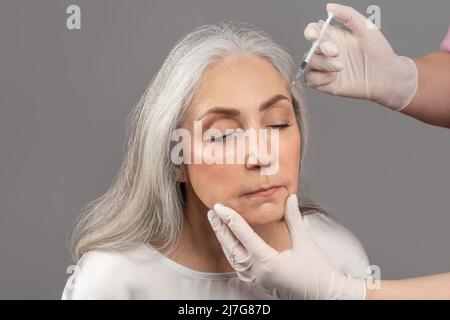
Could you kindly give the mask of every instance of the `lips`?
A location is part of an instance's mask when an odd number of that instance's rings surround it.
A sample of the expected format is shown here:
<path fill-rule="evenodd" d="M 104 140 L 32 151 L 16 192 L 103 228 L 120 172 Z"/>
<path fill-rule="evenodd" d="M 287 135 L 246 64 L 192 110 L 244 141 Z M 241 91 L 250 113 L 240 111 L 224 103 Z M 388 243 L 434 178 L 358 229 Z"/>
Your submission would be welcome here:
<path fill-rule="evenodd" d="M 281 186 L 277 185 L 273 185 L 268 187 L 258 189 L 249 193 L 244 194 L 247 196 L 268 196 L 273 194 L 281 188 Z"/>

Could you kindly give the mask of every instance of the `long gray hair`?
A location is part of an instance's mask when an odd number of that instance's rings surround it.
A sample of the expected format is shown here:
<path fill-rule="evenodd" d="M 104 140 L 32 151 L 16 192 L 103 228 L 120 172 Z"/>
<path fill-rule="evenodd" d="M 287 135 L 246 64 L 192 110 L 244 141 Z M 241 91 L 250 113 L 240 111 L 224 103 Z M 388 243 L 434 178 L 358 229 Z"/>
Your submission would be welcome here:
<path fill-rule="evenodd" d="M 74 229 L 71 240 L 73 258 L 76 263 L 84 252 L 95 249 L 109 249 L 124 250 L 143 243 L 149 243 L 161 250 L 169 252 L 175 248 L 181 229 L 183 220 L 184 192 L 183 183 L 176 180 L 173 173 L 175 166 L 170 158 L 171 134 L 182 120 L 184 114 L 192 99 L 206 69 L 229 55 L 241 53 L 262 57 L 276 68 L 284 79 L 291 92 L 294 109 L 301 134 L 302 159 L 304 159 L 308 138 L 304 93 L 299 83 L 291 84 L 297 70 L 292 57 L 283 47 L 273 41 L 270 36 L 251 23 L 233 20 L 217 24 L 200 26 L 181 39 L 171 51 L 160 69 L 127 119 L 127 130 L 128 140 L 123 162 L 115 179 L 108 191 L 101 197 L 89 203 L 83 208 L 81 217 Z M 309 200 L 303 194 L 303 188 L 299 188 L 298 200 L 303 214 L 309 211 L 324 211 L 321 207 Z"/>

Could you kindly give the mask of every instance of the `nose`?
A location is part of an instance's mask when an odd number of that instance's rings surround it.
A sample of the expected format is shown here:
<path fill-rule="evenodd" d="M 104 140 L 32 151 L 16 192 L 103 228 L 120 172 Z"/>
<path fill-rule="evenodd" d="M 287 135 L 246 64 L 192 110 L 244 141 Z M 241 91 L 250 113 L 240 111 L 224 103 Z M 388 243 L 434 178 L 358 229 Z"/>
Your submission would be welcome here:
<path fill-rule="evenodd" d="M 274 162 L 276 158 L 273 153 L 276 152 L 277 141 L 272 141 L 274 137 L 270 131 L 264 128 L 259 130 L 257 135 L 254 129 L 254 134 L 248 136 L 247 151 L 245 161 L 246 169 L 251 170 L 259 169 L 263 171 L 268 168 L 274 165 Z"/>

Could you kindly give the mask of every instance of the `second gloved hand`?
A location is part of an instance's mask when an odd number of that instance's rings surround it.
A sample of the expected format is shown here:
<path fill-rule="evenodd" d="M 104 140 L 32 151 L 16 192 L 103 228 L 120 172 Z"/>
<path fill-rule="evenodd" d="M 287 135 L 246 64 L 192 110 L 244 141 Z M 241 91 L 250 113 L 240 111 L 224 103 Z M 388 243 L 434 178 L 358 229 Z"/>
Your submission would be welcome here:
<path fill-rule="evenodd" d="M 284 216 L 291 238 L 292 247 L 281 252 L 277 251 L 260 238 L 241 216 L 231 208 L 216 204 L 208 213 L 208 217 L 228 261 L 236 271 L 240 279 L 247 282 L 255 287 L 280 299 L 365 299 L 366 288 L 364 279 L 357 279 L 338 271 L 322 253 L 306 229 L 299 208 L 296 194 L 291 194 L 286 201 Z"/>
<path fill-rule="evenodd" d="M 404 56 L 398 56 L 378 28 L 358 12 L 350 7 L 334 4 L 327 4 L 327 11 L 335 13 L 335 19 L 343 23 L 349 30 L 330 25 L 316 52 L 311 59 L 309 64 L 310 70 L 305 73 L 305 80 L 308 85 L 319 90 L 335 95 L 353 98 L 359 98 L 371 100 L 387 107 L 395 111 L 399 111 L 406 107 L 412 100 L 417 92 L 418 82 L 417 68 L 413 60 Z M 320 34 L 321 23 L 310 23 L 304 31 L 305 37 L 310 41 L 316 41 Z"/>

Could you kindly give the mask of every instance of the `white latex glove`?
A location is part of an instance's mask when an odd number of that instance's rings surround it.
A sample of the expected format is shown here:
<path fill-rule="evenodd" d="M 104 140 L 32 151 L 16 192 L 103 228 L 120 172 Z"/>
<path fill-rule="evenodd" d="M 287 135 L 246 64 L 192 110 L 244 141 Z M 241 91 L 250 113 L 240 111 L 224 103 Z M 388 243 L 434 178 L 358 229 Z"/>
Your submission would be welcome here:
<path fill-rule="evenodd" d="M 320 45 L 311 59 L 309 64 L 310 70 L 306 72 L 304 78 L 307 85 L 330 94 L 354 98 L 361 98 L 371 100 L 387 107 L 395 111 L 400 111 L 408 105 L 416 94 L 418 85 L 418 75 L 416 65 L 410 58 L 403 56 L 398 56 L 393 50 L 391 46 L 379 29 L 364 16 L 351 7 L 335 4 L 327 4 L 327 11 L 335 13 L 335 19 L 341 22 L 350 30 L 346 30 L 332 25 L 328 26 Z M 323 21 L 316 23 L 310 23 L 303 32 L 307 40 L 314 42 L 318 38 Z"/>
<path fill-rule="evenodd" d="M 365 299 L 366 288 L 364 279 L 356 279 L 337 270 L 332 264 L 322 253 L 306 229 L 299 208 L 296 194 L 291 194 L 286 201 L 284 216 L 291 238 L 292 247 L 282 252 L 278 252 L 261 239 L 238 213 L 232 209 L 219 204 L 214 205 L 213 210 L 208 211 L 208 217 L 228 261 L 236 271 L 240 279 L 247 282 L 259 289 L 280 299 Z"/>

